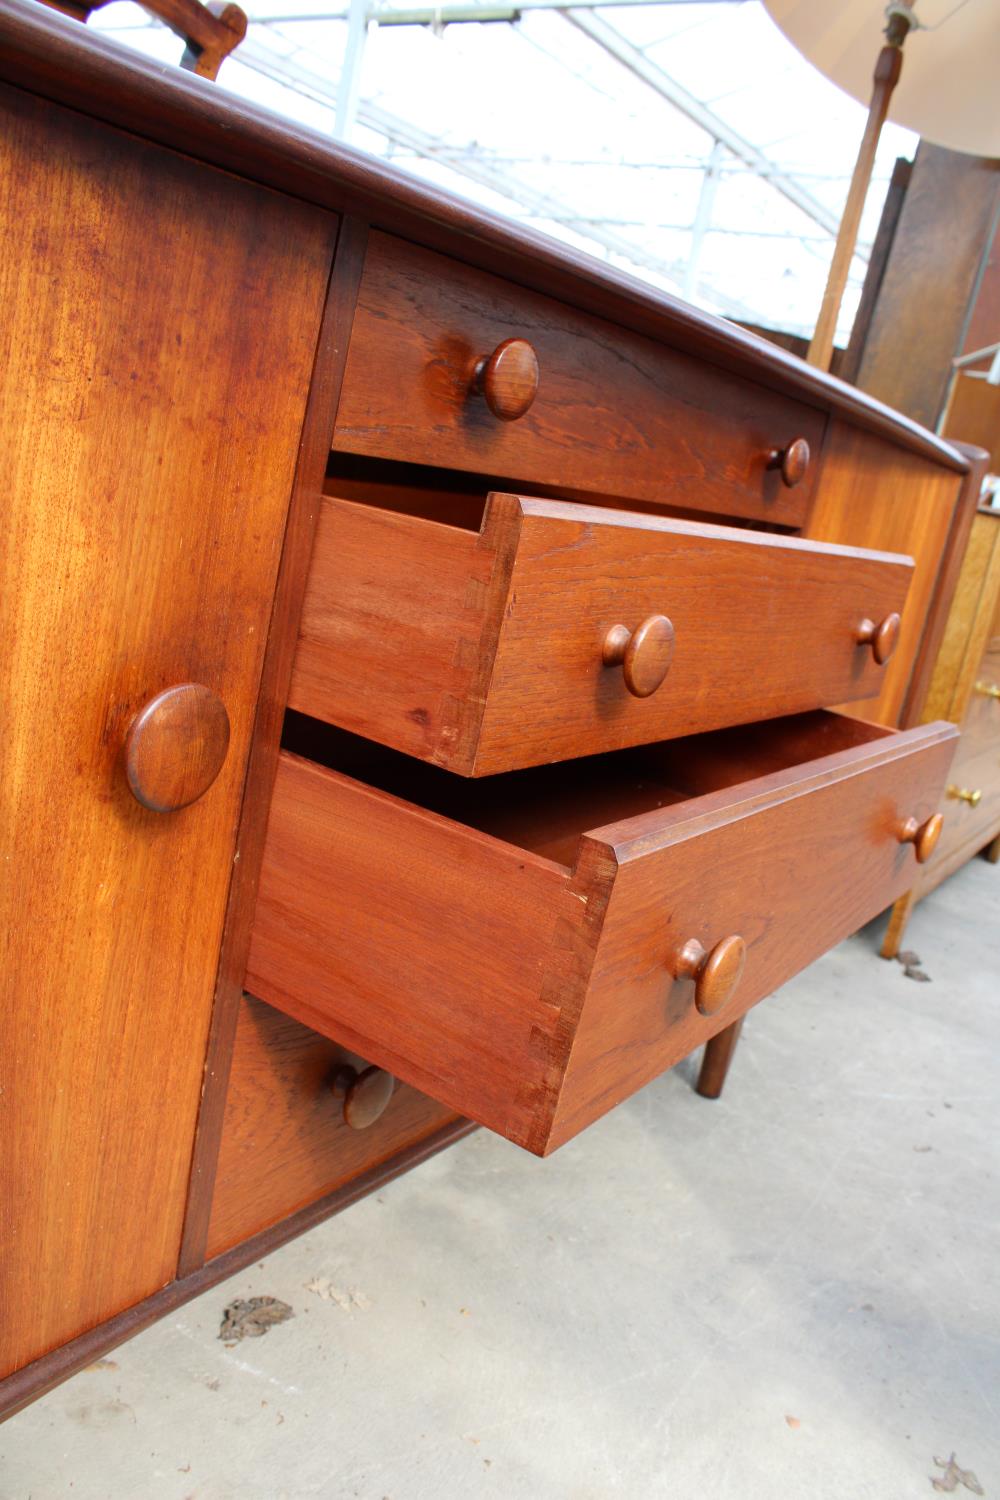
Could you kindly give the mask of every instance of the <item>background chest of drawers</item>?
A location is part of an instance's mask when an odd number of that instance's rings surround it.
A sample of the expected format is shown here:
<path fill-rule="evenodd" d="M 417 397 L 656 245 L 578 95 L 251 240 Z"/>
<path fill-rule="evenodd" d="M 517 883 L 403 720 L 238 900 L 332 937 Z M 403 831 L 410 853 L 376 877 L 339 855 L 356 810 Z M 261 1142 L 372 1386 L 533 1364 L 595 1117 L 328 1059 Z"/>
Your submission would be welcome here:
<path fill-rule="evenodd" d="M 1000 512 L 984 508 L 976 515 L 922 715 L 925 721 L 948 719 L 960 726 L 962 736 L 940 807 L 946 823 L 934 862 L 919 872 L 909 891 L 896 903 L 882 949 L 887 958 L 898 954 L 913 904 L 980 851 L 995 863 L 1000 859 Z"/>
<path fill-rule="evenodd" d="M 26 0 L 11 0 L 0 18 L 7 274 L 3 431 L 11 453 L 5 583 L 4 818 L 18 871 L 4 886 L 2 1400 L 8 1411 L 158 1314 L 481 1121 L 537 1153 L 551 1150 L 707 1038 L 912 885 L 915 860 L 929 856 L 956 736 L 951 725 L 916 725 L 972 512 L 975 463 L 905 420 L 735 329 L 234 102 L 202 82 L 142 63 Z"/>

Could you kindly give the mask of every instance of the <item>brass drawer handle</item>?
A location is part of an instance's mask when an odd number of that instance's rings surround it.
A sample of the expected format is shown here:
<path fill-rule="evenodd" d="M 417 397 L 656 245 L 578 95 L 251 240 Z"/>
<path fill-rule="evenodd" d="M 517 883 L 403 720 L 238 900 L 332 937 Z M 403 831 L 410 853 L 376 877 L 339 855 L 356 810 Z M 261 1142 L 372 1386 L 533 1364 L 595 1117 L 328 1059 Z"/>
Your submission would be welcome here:
<path fill-rule="evenodd" d="M 994 700 L 1000 700 L 1000 685 L 993 683 L 988 683 L 984 680 L 980 680 L 975 683 L 974 692 L 978 694 Z"/>
<path fill-rule="evenodd" d="M 896 648 L 900 631 L 901 617 L 897 612 L 892 612 L 877 624 L 868 618 L 861 621 L 856 634 L 857 643 L 871 645 L 873 657 L 876 663 L 881 665 L 888 661 Z"/>
<path fill-rule="evenodd" d="M 784 449 L 771 449 L 767 461 L 767 468 L 779 470 L 784 485 L 789 488 L 793 488 L 800 483 L 806 474 L 810 460 L 810 450 L 808 442 L 802 437 L 793 439 Z"/>
<path fill-rule="evenodd" d="M 396 1083 L 392 1075 L 375 1066 L 369 1066 L 360 1072 L 348 1064 L 338 1069 L 333 1079 L 331 1087 L 336 1098 L 343 1098 L 343 1116 L 347 1125 L 356 1130 L 366 1129 L 376 1122 L 384 1113 L 392 1097 Z"/>
<path fill-rule="evenodd" d="M 633 633 L 626 625 L 616 624 L 608 631 L 603 644 L 602 659 L 605 666 L 622 666 L 625 684 L 630 694 L 641 698 L 650 696 L 660 687 L 668 672 L 673 655 L 675 635 L 672 623 L 665 615 L 653 615 L 644 620 Z"/>
<path fill-rule="evenodd" d="M 731 935 L 721 940 L 708 952 L 698 939 L 689 939 L 674 954 L 669 966 L 675 978 L 692 978 L 695 982 L 695 1006 L 702 1015 L 711 1016 L 720 1010 L 729 1000 L 740 982 L 745 967 L 746 945 L 741 935 Z"/>
<path fill-rule="evenodd" d="M 978 788 L 974 789 L 962 788 L 953 784 L 948 786 L 946 794 L 949 798 L 966 803 L 972 807 L 976 807 L 982 799 L 982 790 Z"/>
<path fill-rule="evenodd" d="M 175 812 L 193 803 L 209 789 L 222 769 L 229 748 L 230 726 L 226 708 L 216 694 L 201 684 L 187 683 L 170 687 L 148 701 L 131 722 L 125 741 L 125 768 L 130 791 L 141 805 L 155 812 Z"/>
<path fill-rule="evenodd" d="M 917 862 L 923 864 L 930 858 L 940 838 L 944 821 L 941 813 L 935 813 L 921 824 L 913 817 L 908 817 L 899 829 L 899 841 L 904 844 L 909 843 L 913 844 Z"/>
<path fill-rule="evenodd" d="M 473 375 L 473 391 L 483 396 L 491 412 L 500 420 L 513 421 L 523 417 L 533 404 L 537 394 L 539 382 L 539 366 L 535 350 L 527 340 L 511 338 L 500 343 L 494 351 L 477 362 Z"/>

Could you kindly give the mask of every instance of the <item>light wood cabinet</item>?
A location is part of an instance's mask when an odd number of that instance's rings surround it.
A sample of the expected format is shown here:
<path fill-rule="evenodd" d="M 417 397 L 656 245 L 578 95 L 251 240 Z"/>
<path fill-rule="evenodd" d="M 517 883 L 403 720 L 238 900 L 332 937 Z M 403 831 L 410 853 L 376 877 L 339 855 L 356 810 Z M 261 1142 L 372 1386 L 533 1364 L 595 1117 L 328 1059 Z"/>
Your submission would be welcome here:
<path fill-rule="evenodd" d="M 943 640 L 934 669 L 922 717 L 926 721 L 948 719 L 960 727 L 962 736 L 941 804 L 944 831 L 937 857 L 927 868 L 916 871 L 917 879 L 894 907 L 882 949 L 884 957 L 893 957 L 899 952 L 913 904 L 980 852 L 995 863 L 1000 859 L 1000 511 L 983 509 L 976 515 Z"/>

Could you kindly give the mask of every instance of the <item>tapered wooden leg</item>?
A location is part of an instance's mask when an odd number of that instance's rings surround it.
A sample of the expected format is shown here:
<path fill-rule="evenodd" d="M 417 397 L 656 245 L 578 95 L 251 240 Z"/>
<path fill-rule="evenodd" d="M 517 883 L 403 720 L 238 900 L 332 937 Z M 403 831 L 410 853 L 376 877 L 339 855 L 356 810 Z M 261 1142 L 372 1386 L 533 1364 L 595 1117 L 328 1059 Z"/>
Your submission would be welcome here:
<path fill-rule="evenodd" d="M 982 852 L 984 858 L 993 864 L 1000 863 L 1000 836 L 997 836 Z"/>
<path fill-rule="evenodd" d="M 715 1099 L 721 1095 L 743 1023 L 742 1017 L 709 1040 L 705 1048 L 696 1088 L 700 1096 Z"/>
<path fill-rule="evenodd" d="M 893 908 L 888 928 L 880 951 L 883 958 L 892 959 L 896 957 L 900 948 L 903 936 L 914 902 L 914 892 L 911 890 L 898 899 Z"/>

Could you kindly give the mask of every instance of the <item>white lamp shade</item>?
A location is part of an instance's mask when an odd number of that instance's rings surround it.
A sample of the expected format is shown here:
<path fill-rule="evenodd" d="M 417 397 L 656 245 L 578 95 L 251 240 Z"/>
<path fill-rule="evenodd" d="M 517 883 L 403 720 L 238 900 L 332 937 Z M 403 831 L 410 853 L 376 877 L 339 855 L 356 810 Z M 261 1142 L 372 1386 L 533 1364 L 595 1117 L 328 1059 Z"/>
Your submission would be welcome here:
<path fill-rule="evenodd" d="M 917 0 L 913 8 L 922 28 L 911 30 L 904 43 L 902 75 L 891 102 L 888 118 L 936 144 L 981 156 L 1000 156 L 1000 0 Z M 873 66 L 885 41 L 885 0 L 763 0 L 768 12 L 793 45 L 828 78 L 866 106 L 871 99 Z"/>

